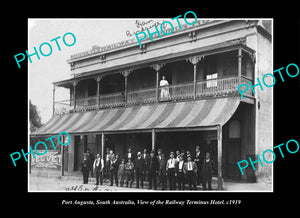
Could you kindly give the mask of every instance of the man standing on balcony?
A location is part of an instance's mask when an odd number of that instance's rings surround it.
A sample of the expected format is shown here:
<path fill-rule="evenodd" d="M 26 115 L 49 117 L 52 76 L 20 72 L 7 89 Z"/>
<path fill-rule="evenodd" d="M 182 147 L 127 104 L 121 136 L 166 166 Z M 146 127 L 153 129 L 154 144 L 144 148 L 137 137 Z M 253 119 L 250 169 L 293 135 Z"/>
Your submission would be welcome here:
<path fill-rule="evenodd" d="M 161 91 L 160 95 L 160 99 L 165 100 L 166 100 L 170 97 L 169 90 L 169 84 L 167 80 L 166 81 L 165 76 L 162 76 L 162 80 L 160 82 Z"/>

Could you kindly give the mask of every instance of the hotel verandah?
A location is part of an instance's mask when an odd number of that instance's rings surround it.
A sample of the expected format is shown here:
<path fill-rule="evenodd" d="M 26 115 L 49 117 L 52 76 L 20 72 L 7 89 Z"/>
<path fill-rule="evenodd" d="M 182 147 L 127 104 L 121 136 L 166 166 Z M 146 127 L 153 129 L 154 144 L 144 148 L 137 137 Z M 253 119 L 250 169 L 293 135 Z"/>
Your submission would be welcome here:
<path fill-rule="evenodd" d="M 149 150 L 161 148 L 165 154 L 182 148 L 193 151 L 198 144 L 202 152 L 209 151 L 217 164 L 215 175 L 218 179 L 218 189 L 222 189 L 224 179 L 236 181 L 253 182 L 272 180 L 272 166 L 256 166 L 257 170 L 247 169 L 243 176 L 236 165 L 238 161 L 251 157 L 255 159 L 256 155 L 273 147 L 273 136 L 272 89 L 255 89 L 255 95 L 249 90 L 242 99 L 237 89 L 237 85 L 250 82 L 257 84 L 256 77 L 260 78 L 266 73 L 272 72 L 272 20 L 209 20 L 197 22 L 194 26 L 182 25 L 183 29 L 175 31 L 170 36 L 155 37 L 153 42 L 148 38 L 142 42 L 141 48 L 135 39 L 99 48 L 94 46 L 92 50 L 74 55 L 67 61 L 70 65 L 72 78 L 54 83 L 53 96 L 53 117 L 39 129 L 32 133 L 32 136 L 51 136 L 66 130 L 71 136 L 71 143 L 64 149 L 63 160 L 63 171 L 78 171 L 82 153 L 89 147 L 94 154 L 101 152 L 102 156 L 107 147 L 124 156 L 129 146 L 135 153 L 145 148 Z M 159 83 L 163 74 L 169 83 L 170 98 L 161 99 Z M 63 101 L 55 101 L 55 91 L 59 86 L 70 90 L 70 97 Z"/>

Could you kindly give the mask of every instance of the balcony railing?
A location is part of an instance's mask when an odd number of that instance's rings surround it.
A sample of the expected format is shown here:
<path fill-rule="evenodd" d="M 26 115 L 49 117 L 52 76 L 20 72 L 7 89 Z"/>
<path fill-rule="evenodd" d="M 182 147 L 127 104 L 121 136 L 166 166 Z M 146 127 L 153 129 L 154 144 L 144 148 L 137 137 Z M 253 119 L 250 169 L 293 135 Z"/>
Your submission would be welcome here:
<path fill-rule="evenodd" d="M 184 99 L 193 98 L 194 96 L 194 83 L 192 82 L 186 82 L 188 83 L 175 84 L 159 88 L 159 100 L 162 101 L 171 100 Z"/>
<path fill-rule="evenodd" d="M 102 108 L 111 107 L 124 106 L 125 104 L 125 97 L 124 92 L 117 92 L 115 93 L 105 94 L 101 94 L 99 97 L 99 107 Z"/>
<path fill-rule="evenodd" d="M 102 108 L 114 107 L 118 107 L 127 105 L 142 104 L 167 101 L 175 101 L 183 99 L 199 99 L 208 97 L 240 95 L 239 94 L 237 86 L 244 83 L 249 84 L 250 79 L 243 76 L 241 77 L 232 77 L 208 80 L 206 81 L 197 81 L 194 86 L 194 82 L 189 82 L 177 84 L 172 84 L 168 86 L 158 88 L 154 87 L 145 89 L 128 91 L 127 93 L 121 92 L 106 94 L 101 94 L 98 96 L 93 96 L 85 98 L 76 99 L 74 108 L 74 100 L 69 100 L 54 102 L 54 113 L 57 114 L 69 113 L 81 111 L 94 110 Z M 244 94 L 253 95 L 250 89 Z"/>
<path fill-rule="evenodd" d="M 207 81 L 201 82 L 197 82 L 196 85 L 196 97 L 216 96 L 228 95 L 232 94 L 236 94 L 237 91 L 238 93 L 237 87 L 239 84 L 239 77 L 229 77 L 231 78 L 216 79 L 212 79 Z"/>
<path fill-rule="evenodd" d="M 127 103 L 128 105 L 135 104 L 144 103 L 148 103 L 155 102 L 157 98 L 156 95 L 156 88 L 147 88 L 149 89 L 144 89 L 128 91 L 127 94 Z"/>

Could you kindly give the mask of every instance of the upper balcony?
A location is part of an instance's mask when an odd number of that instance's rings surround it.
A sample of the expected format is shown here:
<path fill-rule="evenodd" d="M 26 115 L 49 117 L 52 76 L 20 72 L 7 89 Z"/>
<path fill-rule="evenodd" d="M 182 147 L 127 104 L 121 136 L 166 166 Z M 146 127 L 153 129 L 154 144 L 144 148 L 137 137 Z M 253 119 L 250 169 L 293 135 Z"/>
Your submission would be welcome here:
<path fill-rule="evenodd" d="M 98 74 L 82 77 L 73 78 L 69 80 L 54 83 L 55 87 L 62 87 L 70 89 L 70 95 L 68 99 L 61 101 L 53 101 L 53 114 L 71 113 L 92 110 L 97 110 L 105 108 L 124 107 L 135 105 L 150 104 L 164 102 L 183 101 L 228 96 L 235 96 L 240 95 L 236 86 L 253 81 L 255 60 L 253 52 L 240 47 L 228 51 L 204 55 L 196 55 L 187 57 L 179 58 L 161 63 L 154 63 L 147 66 L 135 67 L 115 72 L 107 72 L 107 74 Z M 254 99 L 253 94 L 251 90 L 244 94 L 250 99 Z M 162 77 L 166 78 L 163 81 Z"/>

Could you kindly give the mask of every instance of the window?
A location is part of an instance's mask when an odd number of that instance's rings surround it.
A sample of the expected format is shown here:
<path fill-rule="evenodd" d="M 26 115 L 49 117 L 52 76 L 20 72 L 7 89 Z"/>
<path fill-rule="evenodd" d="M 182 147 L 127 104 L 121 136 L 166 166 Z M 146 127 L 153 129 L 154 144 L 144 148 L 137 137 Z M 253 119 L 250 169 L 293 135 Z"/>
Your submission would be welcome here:
<path fill-rule="evenodd" d="M 209 80 L 207 81 L 207 85 L 208 89 L 210 87 L 216 87 L 217 85 L 217 81 L 216 79 L 218 78 L 217 73 L 212 74 L 206 75 L 206 80 Z M 212 81 L 209 81 L 210 80 Z"/>

